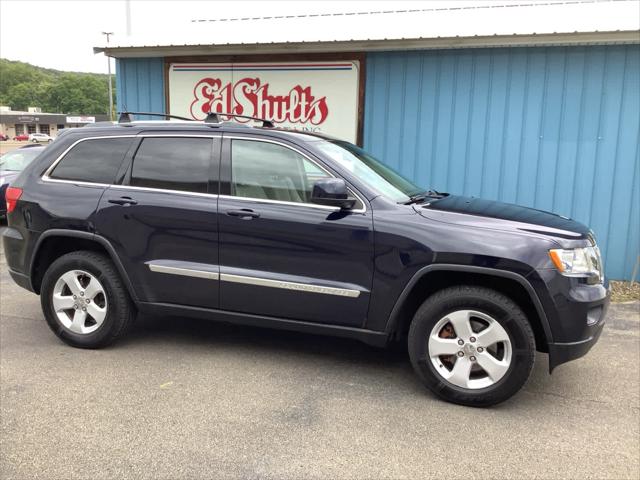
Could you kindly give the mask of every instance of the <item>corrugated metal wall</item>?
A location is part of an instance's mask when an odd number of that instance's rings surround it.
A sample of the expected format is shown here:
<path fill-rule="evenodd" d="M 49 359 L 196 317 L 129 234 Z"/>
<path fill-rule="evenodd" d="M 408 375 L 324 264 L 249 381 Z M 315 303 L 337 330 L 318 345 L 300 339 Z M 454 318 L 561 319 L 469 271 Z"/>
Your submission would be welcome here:
<path fill-rule="evenodd" d="M 439 190 L 513 202 L 551 211 L 580 220 L 593 228 L 601 246 L 608 275 L 613 278 L 629 278 L 640 251 L 640 153 L 640 45 L 613 46 L 448 50 L 438 51 L 372 53 L 367 55 L 364 143 L 365 148 L 421 185 Z"/>
<path fill-rule="evenodd" d="M 116 59 L 117 111 L 125 110 L 164 113 L 165 109 L 164 78 L 164 58 L 132 58 L 128 59 Z"/>
<path fill-rule="evenodd" d="M 640 45 L 572 47 L 483 49 L 371 53 L 367 54 L 364 136 L 365 148 L 423 186 L 449 192 L 479 196 L 532 206 L 575 218 L 591 226 L 598 237 L 605 259 L 608 276 L 629 279 L 640 250 Z M 117 60 L 118 109 L 165 112 L 163 58 L 141 58 Z"/>

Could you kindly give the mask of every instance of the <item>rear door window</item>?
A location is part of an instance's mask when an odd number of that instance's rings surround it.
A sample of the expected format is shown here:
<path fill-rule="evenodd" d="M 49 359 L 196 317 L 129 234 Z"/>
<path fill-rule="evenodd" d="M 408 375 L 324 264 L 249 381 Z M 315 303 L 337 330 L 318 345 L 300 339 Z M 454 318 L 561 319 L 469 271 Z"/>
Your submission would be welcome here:
<path fill-rule="evenodd" d="M 213 142 L 211 138 L 187 138 L 177 137 L 155 138 L 148 137 L 143 139 L 134 157 L 129 185 L 141 187 L 202 193 L 207 193 L 210 173 L 211 159 Z"/>
<path fill-rule="evenodd" d="M 81 141 L 72 148 L 60 161 L 49 175 L 50 178 L 57 179 L 92 183 L 111 184 L 115 182 L 116 175 L 124 159 L 126 153 L 133 138 L 101 138 Z"/>

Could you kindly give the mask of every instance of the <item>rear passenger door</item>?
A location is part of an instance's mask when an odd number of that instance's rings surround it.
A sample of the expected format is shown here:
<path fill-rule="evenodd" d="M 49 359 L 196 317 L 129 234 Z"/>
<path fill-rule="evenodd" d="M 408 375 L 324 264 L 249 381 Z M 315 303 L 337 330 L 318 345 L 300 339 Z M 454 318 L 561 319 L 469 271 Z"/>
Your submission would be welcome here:
<path fill-rule="evenodd" d="M 109 186 L 101 199 L 96 229 L 112 243 L 130 276 L 136 291 L 142 301 L 214 308 L 218 308 L 218 282 L 219 276 L 218 257 L 217 178 L 219 166 L 220 137 L 216 135 L 187 136 L 177 135 L 144 135 L 137 139 L 137 144 L 129 156 L 122 184 Z"/>

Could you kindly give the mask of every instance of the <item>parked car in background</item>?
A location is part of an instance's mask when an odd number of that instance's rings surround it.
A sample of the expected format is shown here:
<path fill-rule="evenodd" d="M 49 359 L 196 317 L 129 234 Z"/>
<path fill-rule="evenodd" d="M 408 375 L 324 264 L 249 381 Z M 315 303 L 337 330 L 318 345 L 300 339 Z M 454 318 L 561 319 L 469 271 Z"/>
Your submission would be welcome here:
<path fill-rule="evenodd" d="M 6 153 L 0 157 L 0 218 L 6 217 L 6 210 L 5 193 L 8 186 L 30 162 L 40 154 L 46 147 L 39 145 L 28 145 L 29 148 L 22 148 Z"/>
<path fill-rule="evenodd" d="M 18 141 L 25 141 L 29 139 L 29 135 L 27 134 L 19 134 L 14 137 L 13 140 Z"/>
<path fill-rule="evenodd" d="M 9 136 L 4 134 L 5 133 L 0 133 L 0 141 L 5 141 L 9 140 Z"/>
<path fill-rule="evenodd" d="M 33 133 L 29 135 L 28 139 L 30 142 L 37 143 L 49 143 L 53 141 L 53 137 L 52 137 L 47 134 L 41 133 Z"/>

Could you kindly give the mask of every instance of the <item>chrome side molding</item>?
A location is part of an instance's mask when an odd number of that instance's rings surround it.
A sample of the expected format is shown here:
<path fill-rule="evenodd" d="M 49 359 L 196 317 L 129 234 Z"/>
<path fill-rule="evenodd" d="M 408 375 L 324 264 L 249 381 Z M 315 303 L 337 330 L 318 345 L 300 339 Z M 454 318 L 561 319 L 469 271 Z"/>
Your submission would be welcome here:
<path fill-rule="evenodd" d="M 215 272 L 178 267 L 157 264 L 149 263 L 148 265 L 150 270 L 154 272 L 164 273 L 185 276 L 215 280 L 219 280 L 219 274 Z"/>
<path fill-rule="evenodd" d="M 332 295 L 353 298 L 357 298 L 361 295 L 361 290 L 342 288 L 304 283 L 286 281 L 250 276 L 222 273 L 202 269 L 173 266 L 158 262 L 158 263 L 150 262 L 147 264 L 150 270 L 154 272 L 214 280 L 218 280 L 226 282 L 290 290 L 328 295 Z M 200 264 L 193 264 L 196 266 Z"/>
<path fill-rule="evenodd" d="M 347 289 L 332 287 L 301 283 L 283 281 L 256 277 L 252 277 L 222 273 L 219 278 L 223 281 L 244 284 L 291 290 L 295 290 L 305 292 L 341 296 L 355 298 L 359 297 L 361 292 L 357 290 Z"/>

